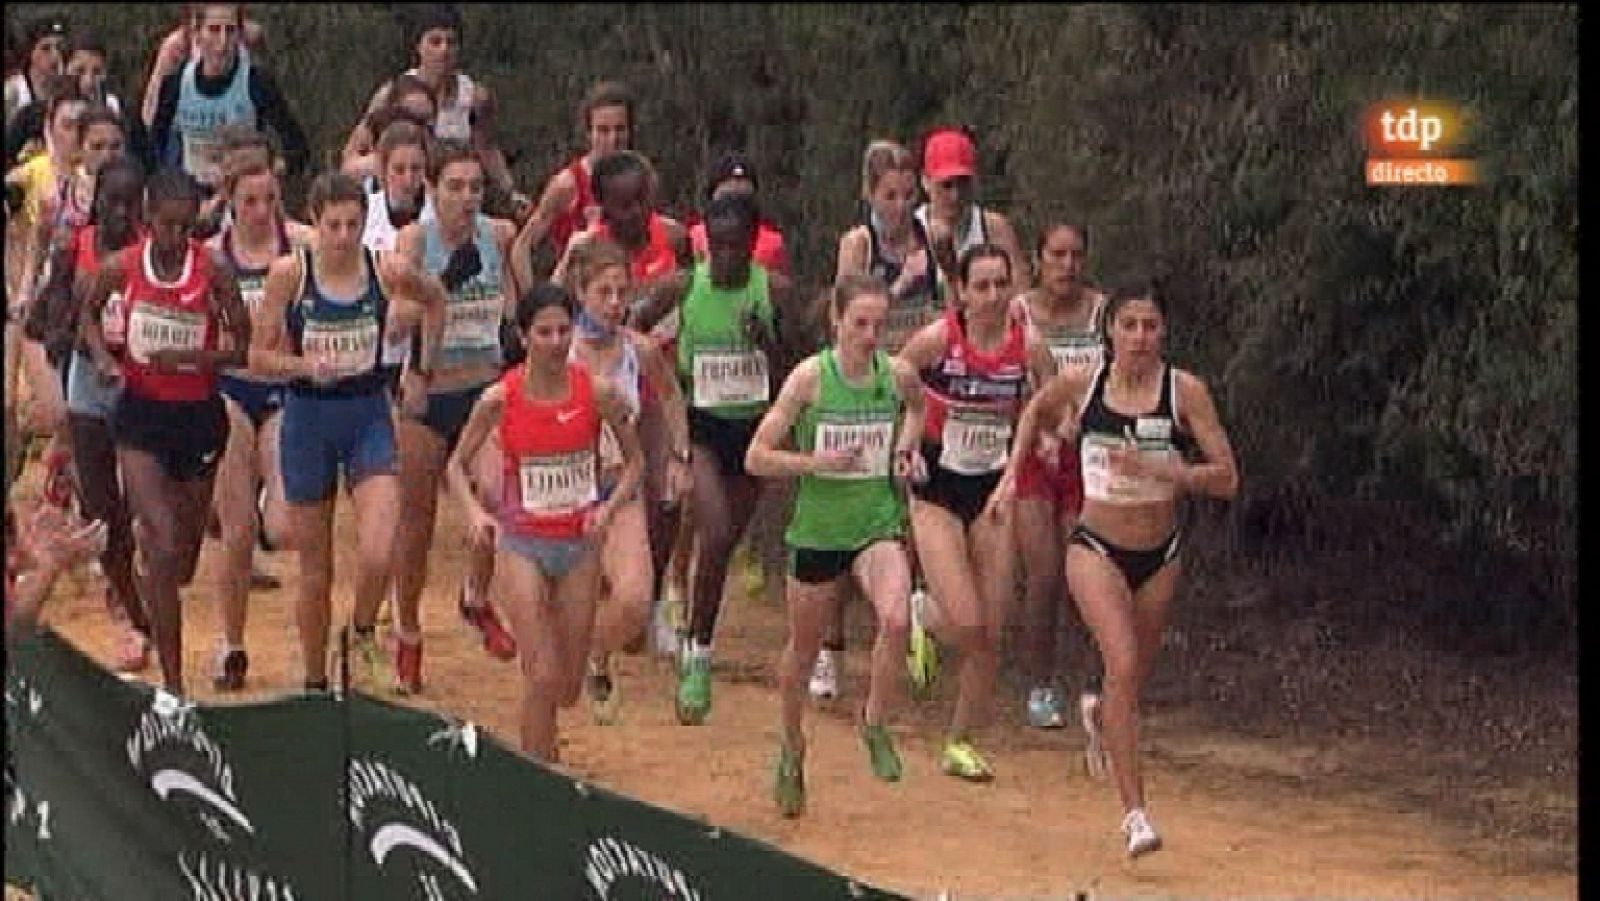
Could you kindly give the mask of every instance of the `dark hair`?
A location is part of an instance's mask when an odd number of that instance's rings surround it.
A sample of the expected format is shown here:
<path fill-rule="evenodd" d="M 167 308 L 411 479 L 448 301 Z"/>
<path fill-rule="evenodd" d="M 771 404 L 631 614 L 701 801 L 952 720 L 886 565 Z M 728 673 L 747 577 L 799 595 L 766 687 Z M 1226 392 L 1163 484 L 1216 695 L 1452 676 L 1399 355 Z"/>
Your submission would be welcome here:
<path fill-rule="evenodd" d="M 131 180 L 131 186 L 136 193 L 143 190 L 145 182 L 145 174 L 143 168 L 135 159 L 125 155 L 108 160 L 96 176 L 89 219 L 91 223 L 98 222 L 99 214 L 109 184 L 121 177 L 125 177 Z"/>
<path fill-rule="evenodd" d="M 469 160 L 477 164 L 481 172 L 486 172 L 482 159 L 473 147 L 463 142 L 455 140 L 446 140 L 436 143 L 430 157 L 428 167 L 428 182 L 436 183 L 448 165 L 465 160 Z"/>
<path fill-rule="evenodd" d="M 200 200 L 200 190 L 198 184 L 190 174 L 179 168 L 168 166 L 160 169 L 148 178 L 145 184 L 145 200 L 147 207 L 170 200 L 175 200 L 188 202 L 198 207 Z"/>
<path fill-rule="evenodd" d="M 419 77 L 408 72 L 396 76 L 392 81 L 386 96 L 386 106 L 397 106 L 400 100 L 413 94 L 422 94 L 427 96 L 436 108 L 438 100 L 433 88 Z"/>
<path fill-rule="evenodd" d="M 539 312 L 547 307 L 556 306 L 566 311 L 569 317 L 575 318 L 578 306 L 573 294 L 565 287 L 555 282 L 546 281 L 538 284 L 522 295 L 517 302 L 514 314 L 514 321 L 519 332 L 526 332 Z"/>
<path fill-rule="evenodd" d="M 1164 319 L 1166 315 L 1166 307 L 1155 279 L 1147 277 L 1138 277 L 1120 283 L 1111 290 L 1101 315 L 1100 327 L 1101 335 L 1107 354 L 1111 352 L 1111 343 L 1110 332 L 1112 323 L 1119 310 L 1128 303 L 1137 300 L 1145 300 L 1151 302 Z"/>
<path fill-rule="evenodd" d="M 1049 224 L 1040 232 L 1036 242 L 1035 251 L 1035 257 L 1042 256 L 1043 250 L 1051 237 L 1057 232 L 1065 229 L 1075 232 L 1079 237 L 1083 245 L 1084 250 L 1087 251 L 1089 246 L 1089 232 L 1087 226 L 1058 220 Z"/>
<path fill-rule="evenodd" d="M 43 80 L 40 86 L 40 95 L 47 98 L 45 105 L 44 127 L 47 132 L 57 110 L 64 103 L 84 100 L 76 80 L 63 73 L 56 73 Z"/>
<path fill-rule="evenodd" d="M 635 99 L 630 89 L 624 84 L 618 81 L 600 81 L 591 87 L 580 103 L 578 110 L 579 123 L 585 131 L 589 128 L 593 111 L 599 108 L 611 106 L 620 106 L 624 108 L 631 128 L 634 118 L 634 109 Z"/>
<path fill-rule="evenodd" d="M 869 273 L 850 273 L 839 279 L 831 290 L 830 307 L 835 321 L 842 317 L 844 311 L 852 301 L 861 296 L 874 294 L 889 297 L 889 287 L 879 276 Z"/>
<path fill-rule="evenodd" d="M 359 202 L 364 216 L 367 205 L 367 195 L 358 181 L 352 176 L 340 170 L 328 170 L 317 176 L 309 190 L 307 200 L 307 207 L 314 220 L 329 206 L 336 203 L 351 202 Z"/>
<path fill-rule="evenodd" d="M 459 11 L 454 4 L 428 4 L 408 10 L 410 25 L 407 31 L 409 48 L 414 50 L 416 45 L 427 31 L 438 29 L 447 29 L 455 31 L 459 41 L 463 35 L 462 20 Z"/>
<path fill-rule="evenodd" d="M 103 41 L 96 35 L 90 32 L 84 31 L 72 34 L 68 39 L 63 57 L 64 60 L 69 60 L 74 55 L 81 52 L 89 52 L 109 61 L 109 54 Z"/>
<path fill-rule="evenodd" d="M 751 196 L 744 194 L 724 194 L 711 200 L 705 209 L 704 220 L 709 228 L 709 222 L 719 219 L 736 219 L 751 234 L 755 234 L 758 214 L 757 205 Z"/>
<path fill-rule="evenodd" d="M 375 133 L 375 151 L 379 158 L 386 161 L 393 151 L 403 146 L 416 146 L 422 149 L 426 160 L 431 160 L 431 136 L 425 124 L 419 122 L 408 114 L 402 111 L 379 132 Z"/>
<path fill-rule="evenodd" d="M 1000 258 L 1004 262 L 1008 278 L 1013 276 L 1012 265 L 1009 255 L 998 245 L 985 242 L 971 247 L 961 254 L 957 264 L 957 275 L 960 282 L 964 285 L 969 281 L 971 268 L 978 259 Z"/>
<path fill-rule="evenodd" d="M 104 104 L 91 104 L 83 111 L 78 124 L 78 133 L 80 142 L 92 126 L 98 124 L 113 124 L 127 137 L 122 118 L 114 111 Z"/>
<path fill-rule="evenodd" d="M 608 186 L 618 178 L 628 174 L 638 174 L 643 177 L 648 191 L 651 175 L 649 166 L 642 156 L 630 150 L 625 150 L 609 154 L 594 163 L 592 175 L 593 190 L 596 200 L 603 202 L 608 190 Z"/>

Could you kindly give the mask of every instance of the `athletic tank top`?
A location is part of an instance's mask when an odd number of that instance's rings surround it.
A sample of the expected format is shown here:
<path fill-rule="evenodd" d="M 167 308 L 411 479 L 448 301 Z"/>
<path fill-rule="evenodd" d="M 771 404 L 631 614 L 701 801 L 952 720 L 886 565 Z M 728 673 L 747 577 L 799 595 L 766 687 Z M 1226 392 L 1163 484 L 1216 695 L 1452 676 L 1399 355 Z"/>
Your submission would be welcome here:
<path fill-rule="evenodd" d="M 367 216 L 362 235 L 362 244 L 372 250 L 382 252 L 393 250 L 399 231 L 391 220 L 386 193 L 381 187 L 369 192 L 367 203 Z M 425 195 L 422 209 L 413 221 L 434 217 L 433 206 L 430 197 Z"/>
<path fill-rule="evenodd" d="M 774 321 L 765 268 L 752 261 L 746 285 L 736 289 L 717 288 L 712 284 L 708 263 L 697 261 L 692 271 L 690 286 L 681 306 L 681 329 L 676 350 L 678 371 L 691 407 L 722 418 L 748 420 L 763 414 L 770 400 L 769 362 L 764 352 L 747 338 L 743 322 L 751 312 L 771 327 Z"/>
<path fill-rule="evenodd" d="M 999 472 L 1006 464 L 1013 431 L 1027 386 L 1026 331 L 1021 323 L 1008 319 L 1005 342 L 995 351 L 984 353 L 968 343 L 962 315 L 953 308 L 944 313 L 949 345 L 939 360 L 921 373 L 927 406 L 924 423 L 924 441 L 941 447 L 938 466 L 956 474 L 973 476 Z"/>
<path fill-rule="evenodd" d="M 862 449 L 868 468 L 863 472 L 804 475 L 800 479 L 792 515 L 785 534 L 786 543 L 796 547 L 821 550 L 855 550 L 879 538 L 901 534 L 904 530 L 906 508 L 892 481 L 892 463 L 895 435 L 903 404 L 895 382 L 891 358 L 881 350 L 873 353 L 870 377 L 864 385 L 853 385 L 840 374 L 835 349 L 829 346 L 818 354 L 819 383 L 816 402 L 802 410 L 792 431 L 798 451 Z"/>
<path fill-rule="evenodd" d="M 569 163 L 564 170 L 572 175 L 574 186 L 574 195 L 571 204 L 554 218 L 550 224 L 546 234 L 557 260 L 563 255 L 572 236 L 587 227 L 588 208 L 596 207 L 597 201 L 593 194 L 590 174 L 584 162 L 584 157 L 580 156 Z"/>
<path fill-rule="evenodd" d="M 625 332 L 619 332 L 616 340 L 620 343 L 619 355 L 609 375 L 603 377 L 608 379 L 615 394 L 626 406 L 630 421 L 637 423 L 642 407 L 644 376 L 638 350 L 633 341 Z M 602 423 L 599 448 L 601 471 L 607 471 L 623 463 L 623 457 L 619 442 L 609 424 Z M 568 357 L 571 361 L 589 366 L 580 356 L 576 340 Z"/>
<path fill-rule="evenodd" d="M 957 228 L 953 238 L 955 259 L 959 260 L 968 249 L 990 242 L 983 208 L 975 203 L 969 206 L 967 214 Z M 914 217 L 926 230 L 928 229 L 929 205 L 924 203 L 915 210 Z"/>
<path fill-rule="evenodd" d="M 788 274 L 789 266 L 782 233 L 764 221 L 758 221 L 756 240 L 751 258 L 763 266 L 770 272 Z M 696 260 L 705 260 L 709 254 L 708 236 L 705 223 L 701 221 L 692 224 L 688 231 L 692 252 Z"/>
<path fill-rule="evenodd" d="M 534 401 L 524 394 L 526 364 L 511 369 L 499 378 L 506 398 L 499 430 L 503 459 L 503 487 L 499 518 L 504 528 L 513 534 L 551 539 L 581 538 L 585 513 L 598 502 L 596 450 L 602 420 L 595 403 L 593 383 L 585 365 L 569 361 L 567 372 L 569 389 L 567 398 L 557 402 Z"/>
<path fill-rule="evenodd" d="M 936 263 L 926 229 L 921 221 L 913 217 L 912 228 L 920 247 L 927 253 L 928 269 L 901 297 L 890 296 L 890 306 L 884 325 L 884 348 L 891 354 L 898 352 L 913 334 L 938 318 L 941 313 L 942 292 Z M 865 223 L 869 238 L 869 254 L 868 271 L 891 287 L 900 276 L 905 260 L 889 258 L 886 245 L 881 236 L 881 224 L 876 214 L 869 213 Z"/>
<path fill-rule="evenodd" d="M 1179 426 L 1174 369 L 1168 364 L 1161 375 L 1160 396 L 1155 410 L 1143 415 L 1128 416 L 1111 409 L 1105 402 L 1104 392 L 1111 367 L 1104 362 L 1096 372 L 1083 403 L 1079 431 L 1080 465 L 1086 499 L 1109 504 L 1124 505 L 1170 502 L 1175 496 L 1173 483 L 1153 478 L 1116 475 L 1110 469 L 1109 450 L 1127 445 L 1130 437 L 1141 455 L 1156 461 L 1185 454 L 1193 445 L 1191 436 Z"/>
<path fill-rule="evenodd" d="M 1031 302 L 1026 300 L 1021 305 L 1024 321 L 1038 329 L 1042 339 L 1049 349 L 1059 370 L 1078 369 L 1088 372 L 1098 367 L 1103 357 L 1104 347 L 1099 327 L 1106 300 L 1102 294 L 1094 303 L 1087 325 L 1080 327 L 1069 325 L 1046 325 L 1034 319 Z"/>
<path fill-rule="evenodd" d="M 472 131 L 472 119 L 475 84 L 465 73 L 457 72 L 455 76 L 456 88 L 448 102 L 440 97 L 433 127 L 435 137 L 442 140 L 470 142 Z M 420 68 L 411 68 L 407 74 L 420 77 Z"/>
<path fill-rule="evenodd" d="M 650 213 L 647 227 L 647 240 L 644 246 L 637 250 L 628 250 L 632 279 L 637 284 L 660 278 L 673 272 L 677 266 L 677 258 L 662 218 L 658 214 Z M 597 228 L 598 234 L 614 241 L 608 224 L 602 220 Z"/>
<path fill-rule="evenodd" d="M 177 281 L 163 283 L 155 274 L 152 259 L 153 240 L 146 238 L 120 252 L 126 277 L 124 289 L 125 333 L 126 337 L 121 361 L 128 395 L 155 401 L 202 401 L 215 394 L 215 370 L 197 367 L 186 371 L 153 368 L 150 364 L 151 355 L 166 350 L 215 350 L 218 329 L 208 301 L 213 279 L 212 261 L 202 244 L 190 239 Z"/>
<path fill-rule="evenodd" d="M 127 323 L 123 289 L 119 288 L 112 291 L 102 309 L 101 320 L 101 329 L 106 347 L 114 352 L 125 344 Z M 98 229 L 97 224 L 88 224 L 75 231 L 73 252 L 74 272 L 93 279 L 98 276 L 102 263 L 102 256 L 97 249 Z M 133 246 L 137 246 L 145 237 L 143 229 L 135 230 Z"/>
<path fill-rule="evenodd" d="M 216 187 L 222 183 L 222 146 L 215 138 L 216 129 L 229 124 L 257 125 L 257 113 L 249 91 L 251 64 L 246 54 L 237 55 L 231 82 L 221 95 L 213 97 L 201 93 L 195 80 L 201 63 L 197 58 L 185 62 L 180 81 L 179 96 L 173 124 L 181 142 L 182 167 L 204 185 Z"/>
<path fill-rule="evenodd" d="M 336 380 L 327 384 L 317 384 L 308 379 L 294 379 L 289 384 L 294 393 L 310 396 L 344 396 L 374 394 L 384 390 L 385 382 L 379 368 L 379 353 L 388 313 L 388 301 L 382 289 L 372 251 L 363 249 L 367 281 L 366 289 L 355 299 L 335 298 L 322 291 L 315 278 L 312 253 L 309 248 L 301 248 L 302 281 L 297 300 L 288 307 L 286 324 L 292 352 L 308 357 L 322 357 L 332 361 Z"/>
<path fill-rule="evenodd" d="M 265 291 L 266 274 L 271 265 L 256 267 L 244 266 L 235 254 L 233 241 L 234 229 L 230 228 L 221 233 L 219 244 L 225 258 L 234 268 L 234 273 L 246 311 L 253 321 L 260 307 Z M 274 383 L 278 380 L 254 374 L 246 368 L 224 369 L 223 374 L 236 378 L 259 382 Z M 279 219 L 276 230 L 280 256 L 291 251 L 291 245 L 285 221 Z"/>
<path fill-rule="evenodd" d="M 475 217 L 473 241 L 476 245 L 481 265 L 477 273 L 447 295 L 446 322 L 436 364 L 440 370 L 479 366 L 499 373 L 501 361 L 500 325 L 505 309 L 502 281 L 501 255 L 489 219 L 480 214 Z M 436 277 L 447 268 L 453 249 L 445 246 L 437 216 L 422 220 L 424 269 Z"/>

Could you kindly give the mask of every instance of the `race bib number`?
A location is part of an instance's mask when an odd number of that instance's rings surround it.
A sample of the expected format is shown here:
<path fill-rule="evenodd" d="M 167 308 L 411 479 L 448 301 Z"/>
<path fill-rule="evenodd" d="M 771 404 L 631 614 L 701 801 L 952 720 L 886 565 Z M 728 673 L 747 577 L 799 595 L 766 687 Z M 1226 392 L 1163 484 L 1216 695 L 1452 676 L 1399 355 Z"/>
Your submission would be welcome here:
<path fill-rule="evenodd" d="M 1098 339 L 1092 337 L 1082 341 L 1065 340 L 1048 344 L 1059 371 L 1091 371 L 1099 365 L 1102 357 L 1103 349 Z"/>
<path fill-rule="evenodd" d="M 1081 464 L 1085 495 L 1089 500 L 1118 505 L 1151 503 L 1173 500 L 1174 484 L 1163 480 L 1115 473 L 1111 465 L 1111 451 L 1128 446 L 1124 437 L 1095 434 L 1085 435 L 1082 447 Z M 1176 452 L 1166 443 L 1168 439 L 1140 436 L 1135 445 L 1148 444 L 1138 449 L 1141 456 L 1147 463 L 1160 464 Z M 1148 429 L 1153 432 L 1158 428 L 1152 424 Z M 1166 425 L 1170 430 L 1170 421 L 1161 420 Z M 1147 420 L 1139 420 L 1142 426 Z"/>
<path fill-rule="evenodd" d="M 859 450 L 866 464 L 865 470 L 839 473 L 819 473 L 818 477 L 837 479 L 863 479 L 889 477 L 894 422 L 847 423 L 819 422 L 816 428 L 814 449 L 817 453 L 834 452 L 853 452 Z"/>
<path fill-rule="evenodd" d="M 129 325 L 128 346 L 132 358 L 141 365 L 149 365 L 153 354 L 164 351 L 199 351 L 203 346 L 207 318 L 200 313 L 138 303 L 133 308 Z"/>
<path fill-rule="evenodd" d="M 693 378 L 694 382 L 693 403 L 696 408 L 704 409 L 724 406 L 763 403 L 769 399 L 768 363 L 765 354 L 759 350 L 741 352 L 701 352 L 694 355 Z"/>
<path fill-rule="evenodd" d="M 182 140 L 184 169 L 203 185 L 214 187 L 222 183 L 222 145 L 216 141 L 190 133 L 185 133 Z"/>
<path fill-rule="evenodd" d="M 102 310 L 101 323 L 102 333 L 107 346 L 122 346 L 126 341 L 125 301 L 122 292 L 114 291 L 108 298 Z"/>
<path fill-rule="evenodd" d="M 264 282 L 257 282 L 253 280 L 248 284 L 241 282 L 239 286 L 242 300 L 249 316 L 253 319 L 259 310 L 265 294 Z"/>
<path fill-rule="evenodd" d="M 335 378 L 341 379 L 364 374 L 372 369 L 378 342 L 378 324 L 370 318 L 345 322 L 307 321 L 302 340 L 302 349 L 305 356 L 329 361 Z"/>
<path fill-rule="evenodd" d="M 499 328 L 503 305 L 500 297 L 488 297 L 476 300 L 452 301 L 448 306 L 446 324 L 442 341 L 443 349 L 450 351 L 477 351 L 500 348 Z"/>
<path fill-rule="evenodd" d="M 573 513 L 597 501 L 594 451 L 584 451 L 556 456 L 532 456 L 522 458 L 519 468 L 521 508 L 526 513 L 545 516 Z"/>
<path fill-rule="evenodd" d="M 942 469 L 961 475 L 984 475 L 1001 470 L 1006 465 L 1012 432 L 1012 423 L 1003 415 L 989 411 L 969 410 L 953 408 L 948 412 L 942 433 L 942 446 L 939 464 Z"/>
<path fill-rule="evenodd" d="M 898 351 L 918 331 L 934 319 L 938 313 L 926 296 L 893 300 L 884 321 L 884 347 L 892 352 Z"/>

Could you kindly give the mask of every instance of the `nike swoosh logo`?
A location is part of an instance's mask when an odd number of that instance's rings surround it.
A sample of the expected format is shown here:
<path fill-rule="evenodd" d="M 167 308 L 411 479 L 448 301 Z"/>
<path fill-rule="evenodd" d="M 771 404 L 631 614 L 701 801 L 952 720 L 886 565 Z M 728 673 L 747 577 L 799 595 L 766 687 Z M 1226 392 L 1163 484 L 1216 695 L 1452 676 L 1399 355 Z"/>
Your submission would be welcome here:
<path fill-rule="evenodd" d="M 580 411 L 576 410 L 568 410 L 557 413 L 556 418 L 559 424 L 564 424 L 570 421 L 578 415 Z"/>
<path fill-rule="evenodd" d="M 469 870 L 434 838 L 405 823 L 388 823 L 378 829 L 371 839 L 370 848 L 375 863 L 381 866 L 388 855 L 394 848 L 402 846 L 414 847 L 450 870 L 464 886 L 474 893 L 478 890 Z"/>
<path fill-rule="evenodd" d="M 164 801 L 173 792 L 181 791 L 193 795 L 227 816 L 247 832 L 254 834 L 254 828 L 246 816 L 227 798 L 219 794 L 187 772 L 170 768 L 157 771 L 151 778 L 151 787 Z"/>

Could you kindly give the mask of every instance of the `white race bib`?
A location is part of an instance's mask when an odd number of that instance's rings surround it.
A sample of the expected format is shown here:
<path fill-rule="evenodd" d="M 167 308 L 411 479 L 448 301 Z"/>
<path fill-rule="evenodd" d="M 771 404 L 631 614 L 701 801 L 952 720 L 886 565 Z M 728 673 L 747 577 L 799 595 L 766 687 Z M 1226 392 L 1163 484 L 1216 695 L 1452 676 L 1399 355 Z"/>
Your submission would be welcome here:
<path fill-rule="evenodd" d="M 1174 485 L 1170 482 L 1157 479 L 1113 474 L 1110 461 L 1111 451 L 1127 446 L 1124 437 L 1091 433 L 1084 436 L 1081 454 L 1081 468 L 1086 499 L 1117 505 L 1153 503 L 1168 501 L 1174 499 Z M 1151 437 L 1143 439 L 1157 446 L 1140 447 L 1139 453 L 1148 462 L 1161 463 L 1177 452 L 1166 444 L 1166 438 Z M 1170 421 L 1160 420 L 1170 428 Z M 1141 418 L 1139 425 L 1144 426 L 1146 421 Z"/>
<path fill-rule="evenodd" d="M 473 300 L 453 301 L 448 304 L 446 324 L 442 340 L 442 348 L 448 351 L 476 351 L 500 348 L 499 329 L 503 304 L 498 296 Z"/>
<path fill-rule="evenodd" d="M 183 168 L 199 182 L 207 186 L 219 186 L 222 182 L 222 145 L 217 141 L 211 139 L 209 132 L 202 136 L 191 132 L 184 132 L 182 138 Z"/>
<path fill-rule="evenodd" d="M 129 325 L 128 348 L 133 359 L 141 365 L 149 365 L 152 354 L 164 351 L 197 351 L 203 348 L 206 326 L 206 316 L 200 313 L 155 306 L 141 303 L 134 305 Z"/>
<path fill-rule="evenodd" d="M 521 508 L 526 513 L 547 516 L 573 513 L 596 502 L 598 498 L 595 475 L 595 455 L 591 449 L 578 452 L 555 456 L 531 456 L 522 458 L 519 467 Z"/>
<path fill-rule="evenodd" d="M 259 310 L 265 294 L 264 282 L 249 288 L 241 287 L 241 297 L 249 315 L 253 319 Z"/>
<path fill-rule="evenodd" d="M 109 346 L 120 346 L 126 343 L 125 301 L 121 291 L 114 291 L 109 296 L 102 310 L 101 325 L 105 343 Z"/>
<path fill-rule="evenodd" d="M 305 357 L 330 360 L 335 379 L 349 378 L 369 372 L 373 367 L 378 339 L 379 324 L 369 318 L 345 321 L 307 321 L 302 337 L 302 350 Z"/>
<path fill-rule="evenodd" d="M 1007 462 L 1013 426 L 1008 417 L 996 412 L 953 407 L 948 410 L 943 428 L 940 467 L 956 474 L 972 476 L 985 475 L 1003 469 Z"/>
<path fill-rule="evenodd" d="M 694 386 L 693 406 L 701 409 L 766 402 L 769 398 L 768 363 L 765 355 L 760 349 L 741 352 L 697 352 L 693 359 Z"/>
<path fill-rule="evenodd" d="M 1049 344 L 1049 349 L 1060 372 L 1072 370 L 1090 372 L 1099 366 L 1103 353 L 1103 347 L 1099 340 L 1093 336 L 1081 341 L 1065 340 Z"/>
<path fill-rule="evenodd" d="M 918 331 L 936 318 L 939 311 L 934 307 L 930 298 L 925 296 L 892 300 L 884 321 L 884 347 L 896 352 Z"/>
<path fill-rule="evenodd" d="M 865 471 L 817 473 L 818 477 L 836 479 L 867 479 L 889 477 L 894 422 L 837 423 L 823 421 L 816 425 L 814 448 L 816 453 L 850 451 L 860 447 L 867 465 Z"/>

